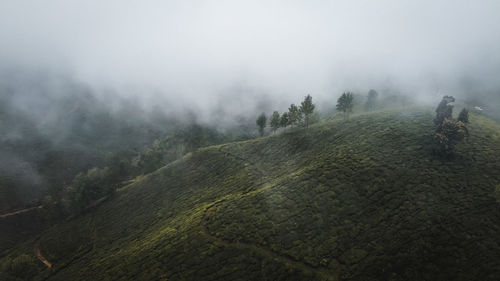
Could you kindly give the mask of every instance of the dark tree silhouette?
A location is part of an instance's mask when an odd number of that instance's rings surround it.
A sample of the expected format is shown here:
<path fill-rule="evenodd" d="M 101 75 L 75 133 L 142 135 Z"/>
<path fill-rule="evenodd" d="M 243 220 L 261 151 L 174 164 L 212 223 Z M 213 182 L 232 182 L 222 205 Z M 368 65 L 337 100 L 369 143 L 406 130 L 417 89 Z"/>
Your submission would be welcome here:
<path fill-rule="evenodd" d="M 434 136 L 439 148 L 439 153 L 448 156 L 454 154 L 457 144 L 464 139 L 464 137 L 468 135 L 468 131 L 464 123 L 460 121 L 455 120 L 451 118 L 446 118 L 439 126 Z"/>
<path fill-rule="evenodd" d="M 289 114 L 288 112 L 284 112 L 281 116 L 280 121 L 280 127 L 286 128 L 289 123 Z"/>
<path fill-rule="evenodd" d="M 378 92 L 372 89 L 370 90 L 369 91 L 367 97 L 367 102 L 366 100 L 365 109 L 368 110 L 372 110 L 374 109 L 376 105 L 376 101 L 378 96 Z"/>
<path fill-rule="evenodd" d="M 455 98 L 452 96 L 444 96 L 442 100 L 439 104 L 436 110 L 436 116 L 434 120 L 435 125 L 439 126 L 439 125 L 443 123 L 444 120 L 448 118 L 452 118 L 453 105 L 449 104 L 454 102 Z"/>
<path fill-rule="evenodd" d="M 259 129 L 260 136 L 263 136 L 264 134 L 264 128 L 266 127 L 267 119 L 264 113 L 263 113 L 257 118 L 256 123 L 258 125 Z"/>
<path fill-rule="evenodd" d="M 463 123 L 465 124 L 469 123 L 469 111 L 465 108 L 464 107 L 460 113 L 459 112 L 458 121 L 464 122 Z"/>
<path fill-rule="evenodd" d="M 276 131 L 280 126 L 280 113 L 279 115 L 278 111 L 274 111 L 272 117 L 271 115 L 270 124 L 271 129 L 272 128 L 274 134 Z"/>
<path fill-rule="evenodd" d="M 294 104 L 291 104 L 289 108 L 288 117 L 289 121 L 288 124 L 292 126 L 295 125 L 296 125 L 300 122 L 302 118 L 302 114 L 298 107 Z"/>
<path fill-rule="evenodd" d="M 350 92 L 344 92 L 338 99 L 337 104 L 336 106 L 337 110 L 342 112 L 344 116 L 344 118 L 347 118 L 349 113 L 353 112 L 352 111 L 353 104 L 353 100 L 354 98 L 352 93 Z"/>
<path fill-rule="evenodd" d="M 315 108 L 315 106 L 312 102 L 312 97 L 309 95 L 307 95 L 302 102 L 299 110 L 300 110 L 301 113 L 304 114 L 305 126 L 306 130 L 308 127 L 310 118 Z"/>

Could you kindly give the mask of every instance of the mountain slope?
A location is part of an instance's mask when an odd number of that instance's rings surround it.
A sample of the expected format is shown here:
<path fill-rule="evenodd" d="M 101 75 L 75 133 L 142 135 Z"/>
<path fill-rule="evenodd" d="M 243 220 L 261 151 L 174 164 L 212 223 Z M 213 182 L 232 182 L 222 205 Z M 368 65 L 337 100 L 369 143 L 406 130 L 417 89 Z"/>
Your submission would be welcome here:
<path fill-rule="evenodd" d="M 452 160 L 441 160 L 431 154 L 432 114 L 415 110 L 410 112 L 381 112 L 353 117 L 347 121 L 339 120 L 326 121 L 312 127 L 308 132 L 292 130 L 278 135 L 254 140 L 204 148 L 153 173 L 120 191 L 111 199 L 80 217 L 62 223 L 46 231 L 37 242 L 45 258 L 52 263 L 52 268 L 43 270 L 37 278 L 47 280 L 334 280 L 500 280 L 500 205 L 495 197 L 495 189 L 500 183 L 500 125 L 479 115 L 471 115 L 470 138 L 458 147 L 458 156 Z M 27 252 L 32 253 L 34 241 L 30 241 L 11 252 L 11 257 Z M 1 264 L 6 264 L 9 258 L 4 258 Z"/>

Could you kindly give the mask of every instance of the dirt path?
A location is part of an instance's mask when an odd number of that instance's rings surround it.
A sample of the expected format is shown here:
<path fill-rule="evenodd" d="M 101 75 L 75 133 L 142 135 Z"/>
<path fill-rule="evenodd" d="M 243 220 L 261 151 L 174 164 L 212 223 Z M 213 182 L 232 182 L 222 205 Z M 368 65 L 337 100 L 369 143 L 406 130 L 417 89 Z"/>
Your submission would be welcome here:
<path fill-rule="evenodd" d="M 204 211 L 199 225 L 201 233 L 205 235 L 212 243 L 242 249 L 249 250 L 274 260 L 278 260 L 282 263 L 310 274 L 325 280 L 334 281 L 339 280 L 339 272 L 335 272 L 322 267 L 315 267 L 294 258 L 285 254 L 276 252 L 270 249 L 265 248 L 257 244 L 238 241 L 230 241 L 211 234 L 208 230 L 206 223 L 209 217 L 215 210 L 217 206 L 228 200 L 229 199 L 221 199 L 209 205 Z M 260 168 L 258 164 L 251 162 L 225 150 L 224 150 L 222 145 L 219 150 L 226 155 L 248 164 L 248 168 L 256 174 L 261 179 L 265 178 L 266 172 L 264 169 Z M 262 187 L 265 181 L 260 182 L 261 188 L 254 189 L 252 193 L 268 188 L 267 186 Z M 241 197 L 248 196 L 249 192 L 248 191 L 241 193 Z"/>
<path fill-rule="evenodd" d="M 253 243 L 239 242 L 224 240 L 223 238 L 212 235 L 208 230 L 205 224 L 209 216 L 213 211 L 212 209 L 227 200 L 223 199 L 208 206 L 205 210 L 200 223 L 200 227 L 201 231 L 212 243 L 225 246 L 248 250 L 269 258 L 273 260 L 277 260 L 284 264 L 288 265 L 290 267 L 298 269 L 303 272 L 306 272 L 313 276 L 321 278 L 320 280 L 327 280 L 334 281 L 338 280 L 338 272 L 332 272 L 325 268 L 318 267 L 314 267 L 308 264 L 298 260 L 296 260 L 292 257 L 281 253 L 276 252 Z"/>
<path fill-rule="evenodd" d="M 25 213 L 36 209 L 40 209 L 44 207 L 41 205 L 38 206 L 29 208 L 28 208 L 12 212 L 0 215 L 0 218 L 4 218 L 16 215 L 23 213 Z"/>
<path fill-rule="evenodd" d="M 53 267 L 52 266 L 52 262 L 51 264 L 41 253 L 39 245 L 39 241 L 37 240 L 34 246 L 34 251 L 37 258 L 49 268 Z"/>

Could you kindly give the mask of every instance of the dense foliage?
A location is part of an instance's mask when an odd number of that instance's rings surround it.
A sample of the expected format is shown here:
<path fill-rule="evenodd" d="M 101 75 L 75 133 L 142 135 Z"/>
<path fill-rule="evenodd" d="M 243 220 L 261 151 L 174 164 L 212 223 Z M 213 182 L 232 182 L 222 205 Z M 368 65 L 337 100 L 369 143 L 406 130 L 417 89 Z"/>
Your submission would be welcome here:
<path fill-rule="evenodd" d="M 37 85 L 37 90 L 31 94 L 12 92 L 8 89 L 0 88 L 0 155 L 3 159 L 0 163 L 0 177 L 16 186 L 16 192 L 5 191 L 11 186 L 0 179 L 0 193 L 7 193 L 10 199 L 0 203 L 0 212 L 39 203 L 44 196 L 49 194 L 56 198 L 60 197 L 63 189 L 71 183 L 76 175 L 96 167 L 104 167 L 110 154 L 129 159 L 136 155 L 139 150 L 164 134 L 177 123 L 175 119 L 158 112 L 145 113 L 139 108 L 117 98 L 115 101 L 117 109 L 113 110 L 82 86 L 74 85 L 67 86 L 72 95 L 53 94 L 47 89 L 45 93 L 44 85 Z M 29 100 L 38 106 L 27 109 L 18 107 L 21 102 L 17 99 Z"/>
<path fill-rule="evenodd" d="M 36 276 L 42 269 L 35 257 L 31 255 L 23 254 L 12 259 L 7 257 L 2 263 L 0 267 L 0 279 L 7 281 L 17 281 L 30 280 Z"/>
<path fill-rule="evenodd" d="M 259 128 L 259 132 L 260 136 L 263 136 L 264 134 L 264 128 L 266 127 L 267 123 L 267 118 L 265 114 L 266 113 L 261 113 L 257 119 L 256 118 L 256 123 Z"/>
<path fill-rule="evenodd" d="M 455 102 L 455 98 L 451 96 L 444 96 L 436 110 L 436 115 L 434 122 L 437 126 L 434 138 L 437 145 L 436 153 L 437 152 L 442 155 L 449 156 L 453 156 L 457 144 L 465 138 L 468 134 L 468 130 L 465 123 L 468 123 L 468 112 L 465 108 L 460 112 L 458 120 L 456 120 L 452 117 L 453 111 L 453 105 L 449 103 Z"/>
<path fill-rule="evenodd" d="M 455 98 L 451 96 L 444 96 L 443 98 L 436 109 L 436 116 L 434 120 L 434 124 L 438 126 L 442 124 L 443 123 L 445 119 L 449 119 L 452 118 L 453 106 L 452 104 L 455 100 Z"/>
<path fill-rule="evenodd" d="M 452 119 L 445 119 L 439 126 L 434 136 L 439 148 L 439 152 L 446 155 L 452 155 L 455 151 L 456 145 L 466 137 L 468 133 L 467 128 L 463 122 Z"/>
<path fill-rule="evenodd" d="M 165 137 L 154 141 L 153 144 L 142 150 L 139 156 L 137 164 L 142 174 L 150 173 L 164 166 L 169 163 L 181 158 L 188 152 L 192 152 L 201 147 L 217 144 L 219 144 L 225 141 L 225 135 L 212 127 L 200 125 L 201 124 L 193 124 L 180 126 L 173 130 Z"/>
<path fill-rule="evenodd" d="M 338 111 L 342 112 L 345 119 L 352 112 L 354 103 L 353 102 L 354 98 L 353 93 L 349 92 L 345 92 L 338 98 L 336 107 Z"/>
<path fill-rule="evenodd" d="M 272 129 L 274 134 L 280 127 L 280 123 L 281 119 L 280 115 L 278 111 L 274 111 L 271 117 L 270 122 L 270 126 Z"/>
<path fill-rule="evenodd" d="M 461 112 L 460 112 L 457 120 L 465 124 L 469 123 L 469 111 L 465 108 L 463 108 Z"/>
<path fill-rule="evenodd" d="M 292 103 L 289 108 L 288 111 L 288 125 L 291 126 L 298 125 L 302 120 L 303 115 L 301 113 L 299 107 Z"/>
<path fill-rule="evenodd" d="M 300 108 L 299 108 L 301 113 L 304 115 L 304 124 L 306 129 L 308 128 L 310 121 L 311 115 L 313 114 L 315 107 L 315 106 L 312 102 L 312 97 L 309 95 L 307 95 L 301 103 Z"/>
<path fill-rule="evenodd" d="M 311 124 L 319 121 L 319 116 L 315 110 L 314 112 L 315 106 L 312 102 L 312 97 L 308 94 L 301 103 L 299 107 L 292 103 L 289 108 L 287 112 L 283 112 L 281 116 L 278 111 L 274 111 L 271 117 L 270 124 L 271 128 L 274 134 L 279 128 L 285 128 L 288 126 L 303 126 L 306 130 L 309 126 Z M 263 117 L 261 115 L 259 118 Z"/>

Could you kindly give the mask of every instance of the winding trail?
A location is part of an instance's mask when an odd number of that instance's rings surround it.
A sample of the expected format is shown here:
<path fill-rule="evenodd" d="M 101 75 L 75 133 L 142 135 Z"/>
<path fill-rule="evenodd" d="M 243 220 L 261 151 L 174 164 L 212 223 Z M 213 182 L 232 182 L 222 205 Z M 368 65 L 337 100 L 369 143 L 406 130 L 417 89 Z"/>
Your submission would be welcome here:
<path fill-rule="evenodd" d="M 39 240 L 37 240 L 34 246 L 34 252 L 37 258 L 49 268 L 53 267 L 52 266 L 52 262 L 51 264 L 42 254 L 40 250 L 39 244 L 40 246 Z"/>
<path fill-rule="evenodd" d="M 237 242 L 229 241 L 217 236 L 211 234 L 208 230 L 205 223 L 209 220 L 208 217 L 213 210 L 211 210 L 227 200 L 223 199 L 212 204 L 206 208 L 200 222 L 200 227 L 201 233 L 205 235 L 212 243 L 228 247 L 248 250 L 256 253 L 260 255 L 285 264 L 289 267 L 295 268 L 321 279 L 315 279 L 318 280 L 338 281 L 338 272 L 329 271 L 327 268 L 315 267 L 301 261 L 297 260 L 290 256 L 285 254 L 279 253 L 256 244 L 238 241 Z"/>
<path fill-rule="evenodd" d="M 242 249 L 253 252 L 261 256 L 266 257 L 272 260 L 278 261 L 290 268 L 294 268 L 305 273 L 310 276 L 314 276 L 315 280 L 322 280 L 335 281 L 339 280 L 339 274 L 338 270 L 332 270 L 322 267 L 316 267 L 302 261 L 296 259 L 292 256 L 274 251 L 255 243 L 238 241 L 230 241 L 217 236 L 210 233 L 206 224 L 209 220 L 210 215 L 215 212 L 217 207 L 230 199 L 224 198 L 217 201 L 207 206 L 203 212 L 201 219 L 199 223 L 200 233 L 206 237 L 211 243 L 231 248 Z M 257 163 L 253 163 L 224 149 L 225 145 L 219 148 L 220 152 L 227 156 L 243 162 L 248 169 L 260 179 L 255 183 L 255 187 L 261 187 L 245 191 L 231 199 L 236 199 L 253 194 L 271 187 L 263 180 L 266 176 L 266 171 L 260 167 Z M 79 258 L 87 254 L 95 248 L 95 242 L 97 234 L 94 227 L 93 236 L 93 241 L 92 246 L 88 250 L 81 254 L 76 256 L 66 264 L 60 267 L 53 273 L 49 275 L 46 279 L 55 275 L 58 271 L 72 263 Z M 37 239 L 34 246 L 34 252 L 37 258 L 50 269 L 52 265 L 42 254 L 40 250 L 40 243 Z M 31 208 L 21 210 L 7 214 L 1 215 L 0 218 L 26 212 L 37 208 L 41 208 L 44 206 L 38 206 Z M 108 198 L 102 198 L 96 201 L 97 205 Z"/>
<path fill-rule="evenodd" d="M 4 218 L 16 215 L 23 213 L 24 213 L 38 209 L 44 208 L 43 207 L 43 205 L 39 205 L 34 207 L 28 208 L 23 209 L 8 213 L 2 214 L 0 214 L 0 218 Z"/>
<path fill-rule="evenodd" d="M 338 270 L 332 270 L 322 267 L 316 267 L 296 259 L 292 256 L 271 250 L 255 243 L 238 241 L 231 241 L 211 234 L 206 225 L 209 220 L 210 215 L 214 212 L 217 207 L 230 199 L 224 198 L 213 203 L 206 207 L 199 223 L 200 233 L 207 237 L 212 243 L 228 247 L 248 250 L 256 253 L 262 256 L 281 262 L 289 267 L 294 268 L 313 276 L 319 280 L 324 280 L 335 281 L 339 280 L 339 274 Z M 260 178 L 265 177 L 265 171 L 260 168 L 258 164 L 249 162 L 245 159 L 224 150 L 222 146 L 218 149 L 223 153 L 245 163 L 249 164 L 248 168 L 256 172 Z M 268 188 L 270 187 L 266 185 L 260 188 L 254 189 L 252 192 L 244 191 L 235 198 L 240 198 Z M 266 183 L 262 182 L 256 185 L 261 186 Z"/>

